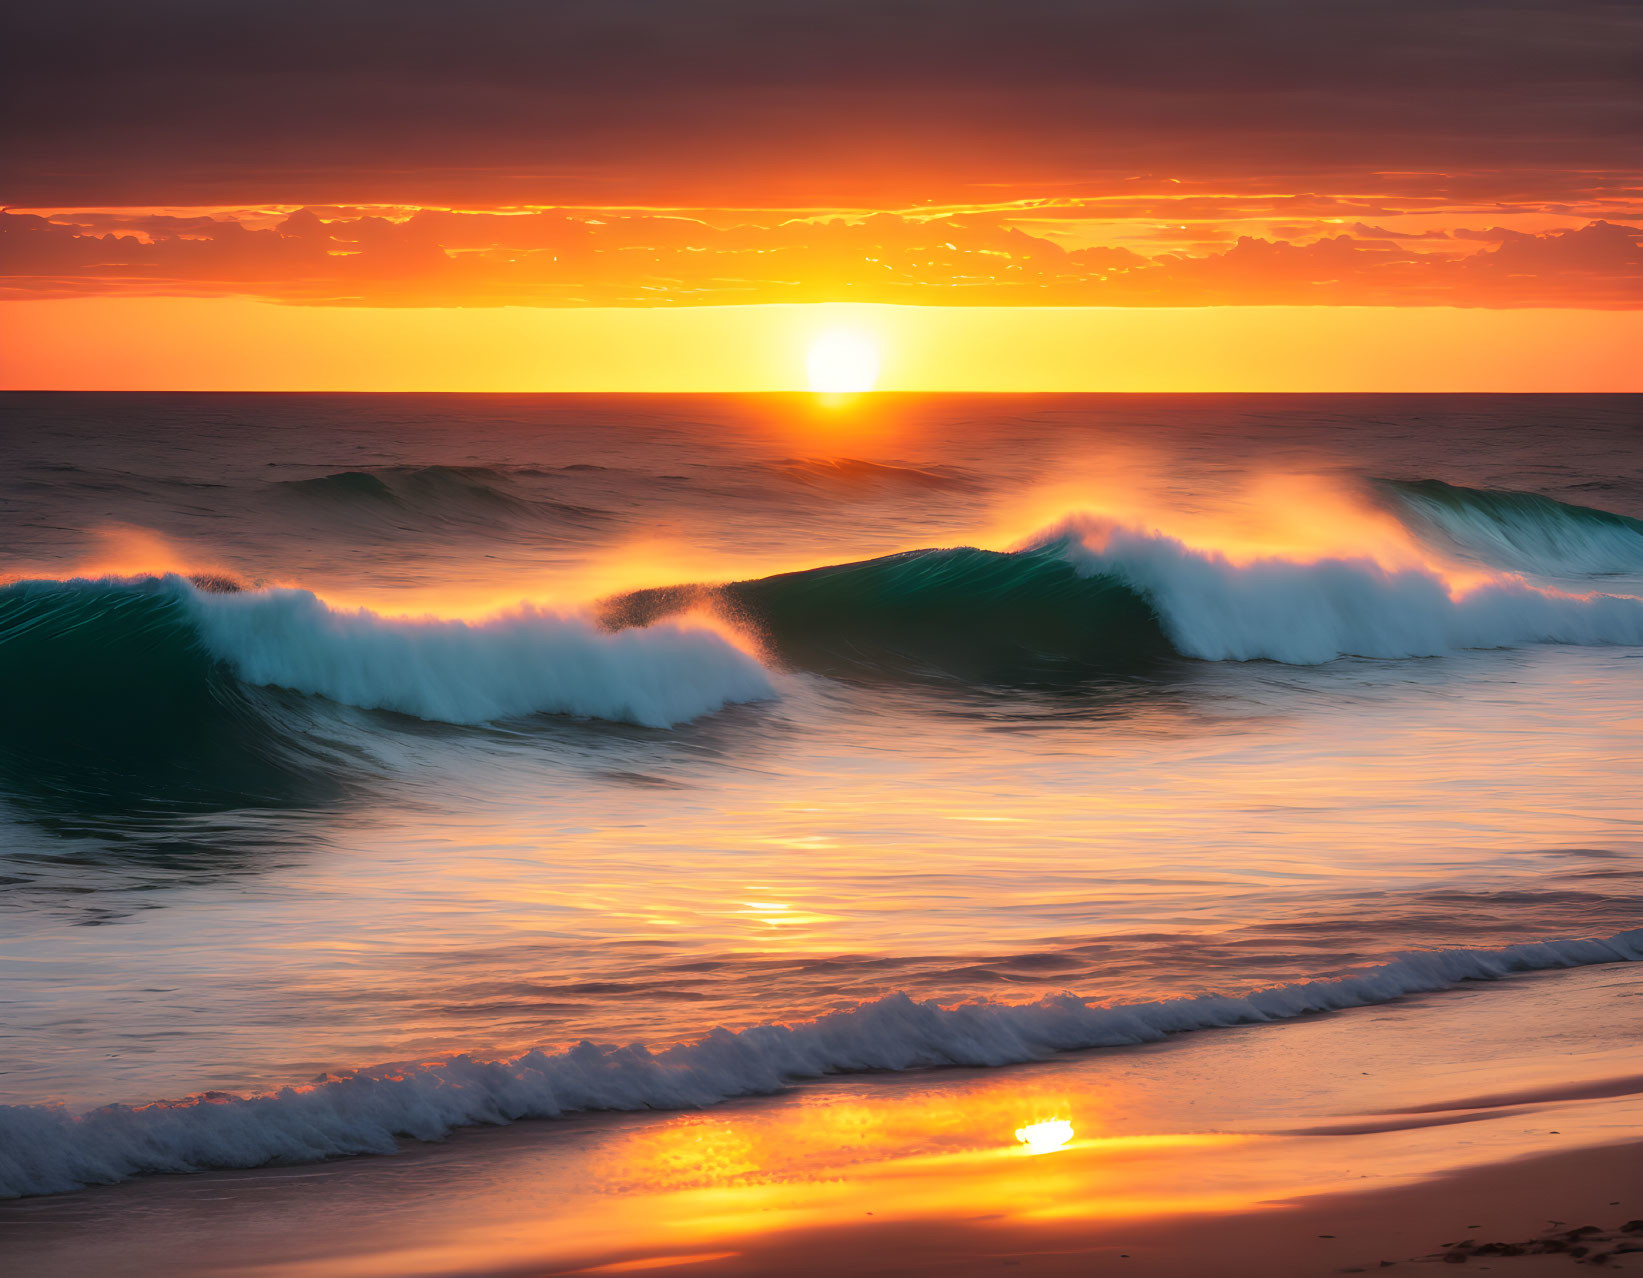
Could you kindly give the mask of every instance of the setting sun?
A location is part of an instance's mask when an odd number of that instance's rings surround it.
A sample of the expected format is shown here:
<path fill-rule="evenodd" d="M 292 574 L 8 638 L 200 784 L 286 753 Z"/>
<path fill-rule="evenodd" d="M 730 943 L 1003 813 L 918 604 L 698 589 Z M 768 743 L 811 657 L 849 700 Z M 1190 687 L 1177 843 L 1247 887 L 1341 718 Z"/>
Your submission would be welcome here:
<path fill-rule="evenodd" d="M 1643 840 L 1637 837 L 1643 641 L 1643 0 L 895 0 L 289 0 L 79 0 L 0 15 L 0 621 L 0 1272 L 190 1278 L 535 1275 L 952 1278 L 1292 1278 L 1589 1263 L 1643 1274 L 1643 1089 L 1635 1062 L 1643 984 Z"/>
<path fill-rule="evenodd" d="M 820 393 L 854 393 L 872 390 L 878 378 L 880 363 L 879 349 L 870 339 L 859 333 L 847 331 L 835 331 L 822 334 L 811 345 L 807 358 L 807 370 L 810 390 Z"/>

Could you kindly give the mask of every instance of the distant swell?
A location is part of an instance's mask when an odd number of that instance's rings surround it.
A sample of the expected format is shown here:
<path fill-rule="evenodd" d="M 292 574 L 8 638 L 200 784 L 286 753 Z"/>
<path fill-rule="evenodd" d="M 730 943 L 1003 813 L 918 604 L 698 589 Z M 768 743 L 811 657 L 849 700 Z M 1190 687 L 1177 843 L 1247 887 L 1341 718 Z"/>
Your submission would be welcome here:
<path fill-rule="evenodd" d="M 115 1104 L 75 1117 L 58 1106 L 0 1107 L 0 1198 L 61 1192 L 145 1174 L 313 1161 L 343 1155 L 393 1152 L 398 1138 L 435 1140 L 459 1127 L 587 1111 L 695 1108 L 737 1097 L 773 1093 L 799 1080 L 843 1072 L 957 1066 L 996 1066 L 1042 1059 L 1059 1052 L 1153 1042 L 1192 1030 L 1281 1021 L 1301 1015 L 1364 1006 L 1524 972 L 1643 959 L 1643 929 L 1601 939 L 1550 941 L 1496 949 L 1417 952 L 1345 977 L 1275 987 L 1240 996 L 1206 996 L 1127 1005 L 1093 1006 L 1069 994 L 1021 1006 L 982 1002 L 949 1007 L 893 995 L 809 1022 L 714 1031 L 699 1041 L 661 1050 L 582 1043 L 563 1052 L 533 1051 L 512 1060 L 485 1063 L 461 1056 L 445 1062 L 384 1066 L 252 1098 L 218 1093 L 135 1108 Z"/>
<path fill-rule="evenodd" d="M 1643 521 L 1603 510 L 1564 503 L 1533 493 L 1465 488 L 1430 479 L 1414 481 L 1383 481 L 1379 486 L 1395 513 L 1415 530 L 1441 546 L 1500 567 L 1555 576 L 1643 572 Z"/>
<path fill-rule="evenodd" d="M 338 535 L 387 533 L 395 537 L 425 535 L 436 529 L 440 534 L 505 535 L 510 531 L 551 536 L 556 528 L 602 524 L 611 517 L 605 510 L 555 500 L 535 482 L 552 473 L 526 468 L 507 469 L 455 466 L 397 466 L 332 473 L 308 478 L 276 481 L 271 488 L 287 504 L 281 511 L 324 520 L 324 526 Z"/>
<path fill-rule="evenodd" d="M 306 479 L 277 481 L 280 488 L 293 495 L 321 501 L 381 503 L 414 507 L 426 513 L 436 513 L 441 506 L 457 508 L 474 504 L 504 507 L 522 504 L 504 489 L 508 476 L 492 468 L 430 466 L 426 467 L 386 467 L 373 470 L 339 472 Z"/>

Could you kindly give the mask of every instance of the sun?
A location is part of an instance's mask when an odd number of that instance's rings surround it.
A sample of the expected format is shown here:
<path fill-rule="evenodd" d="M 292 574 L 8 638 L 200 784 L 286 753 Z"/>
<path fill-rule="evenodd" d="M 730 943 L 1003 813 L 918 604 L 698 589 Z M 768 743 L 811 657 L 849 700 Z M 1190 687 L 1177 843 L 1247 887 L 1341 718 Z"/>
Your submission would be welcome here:
<path fill-rule="evenodd" d="M 846 330 L 836 330 L 819 335 L 808 350 L 807 369 L 810 389 L 815 392 L 833 394 L 872 391 L 878 377 L 880 364 L 879 350 L 872 340 L 860 333 Z"/>

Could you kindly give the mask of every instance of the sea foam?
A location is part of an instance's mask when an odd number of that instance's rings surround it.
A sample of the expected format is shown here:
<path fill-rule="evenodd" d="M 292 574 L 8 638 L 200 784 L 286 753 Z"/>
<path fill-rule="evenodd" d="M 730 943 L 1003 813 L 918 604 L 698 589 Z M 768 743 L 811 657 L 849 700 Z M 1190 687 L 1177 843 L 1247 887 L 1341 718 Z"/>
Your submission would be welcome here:
<path fill-rule="evenodd" d="M 470 724 L 543 711 L 664 728 L 733 704 L 773 697 L 775 689 L 764 667 L 715 630 L 682 620 L 612 633 L 581 617 L 524 605 L 484 621 L 388 618 L 369 611 L 333 608 L 305 589 L 273 589 L 224 594 L 187 593 L 197 631 L 208 650 L 247 683 L 288 688 L 362 708 L 390 710 L 428 720 Z"/>
<path fill-rule="evenodd" d="M 1346 656 L 1404 658 L 1530 644 L 1643 645 L 1643 599 L 1625 595 L 1568 593 L 1537 587 L 1508 574 L 1456 591 L 1439 572 L 1422 568 L 1387 569 L 1369 558 L 1292 559 L 1271 557 L 1236 563 L 1217 551 L 1193 547 L 1164 534 L 1120 526 L 1098 518 L 1075 516 L 1036 538 L 1035 545 L 1058 544 L 1080 573 L 1117 580 L 1149 601 L 1171 645 L 1183 655 L 1209 661 L 1269 660 L 1291 664 L 1318 664 Z"/>
<path fill-rule="evenodd" d="M 145 1174 L 313 1161 L 344 1155 L 393 1152 L 399 1138 L 435 1140 L 460 1127 L 587 1111 L 696 1108 L 743 1096 L 774 1093 L 800 1080 L 842 1072 L 955 1066 L 996 1066 L 1042 1059 L 1064 1051 L 1148 1043 L 1197 1029 L 1257 1024 L 1368 1005 L 1524 972 L 1643 959 L 1643 928 L 1600 939 L 1547 941 L 1500 948 L 1414 952 L 1345 976 L 1273 987 L 1241 995 L 1215 995 L 1101 1007 L 1069 994 L 1019 1006 L 982 1001 L 949 1007 L 897 994 L 806 1022 L 714 1030 L 700 1040 L 659 1050 L 583 1042 L 565 1051 L 533 1051 L 507 1061 L 483 1062 L 462 1056 L 441 1062 L 383 1066 L 258 1096 L 210 1094 L 138 1107 L 111 1105 L 76 1116 L 60 1106 L 0 1107 L 0 1198 L 48 1194 Z"/>

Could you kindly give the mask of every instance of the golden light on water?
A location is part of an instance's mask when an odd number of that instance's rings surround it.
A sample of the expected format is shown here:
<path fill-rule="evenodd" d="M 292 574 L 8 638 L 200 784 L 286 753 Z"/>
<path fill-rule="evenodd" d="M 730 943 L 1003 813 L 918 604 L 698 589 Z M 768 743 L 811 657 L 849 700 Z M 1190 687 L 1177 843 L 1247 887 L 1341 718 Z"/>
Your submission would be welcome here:
<path fill-rule="evenodd" d="M 1029 1154 L 1044 1154 L 1063 1148 L 1073 1139 L 1075 1132 L 1070 1120 L 1052 1119 L 1021 1127 L 1015 1131 L 1015 1138 L 1025 1146 L 1025 1152 Z"/>
<path fill-rule="evenodd" d="M 834 330 L 819 335 L 810 346 L 806 362 L 809 385 L 812 391 L 825 394 L 858 393 L 872 390 L 878 380 L 880 364 L 879 350 L 873 341 L 861 333 L 848 330 Z"/>

